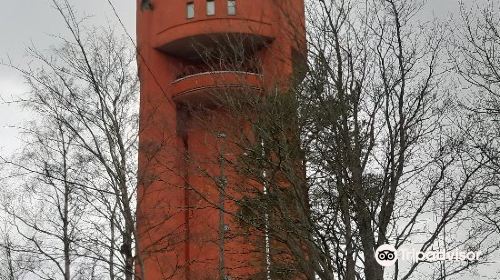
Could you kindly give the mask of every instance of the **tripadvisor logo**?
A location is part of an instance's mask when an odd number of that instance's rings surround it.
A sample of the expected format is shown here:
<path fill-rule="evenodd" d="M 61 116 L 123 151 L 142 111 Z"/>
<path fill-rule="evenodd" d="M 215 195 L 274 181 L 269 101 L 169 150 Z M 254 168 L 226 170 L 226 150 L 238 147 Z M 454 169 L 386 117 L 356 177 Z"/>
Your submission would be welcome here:
<path fill-rule="evenodd" d="M 387 244 L 384 244 L 377 248 L 377 249 L 375 253 L 375 258 L 378 263 L 380 265 L 385 267 L 394 265 L 398 259 L 397 251 L 395 247 L 391 245 Z"/>
<path fill-rule="evenodd" d="M 467 252 L 455 250 L 453 251 L 429 251 L 423 252 L 415 250 L 397 249 L 393 246 L 388 244 L 384 244 L 377 248 L 375 252 L 375 258 L 378 264 L 385 267 L 394 265 L 398 259 L 403 260 L 407 260 L 415 263 L 416 262 L 427 261 L 425 262 L 446 261 L 478 261 L 482 253 L 481 251 L 471 251 Z"/>

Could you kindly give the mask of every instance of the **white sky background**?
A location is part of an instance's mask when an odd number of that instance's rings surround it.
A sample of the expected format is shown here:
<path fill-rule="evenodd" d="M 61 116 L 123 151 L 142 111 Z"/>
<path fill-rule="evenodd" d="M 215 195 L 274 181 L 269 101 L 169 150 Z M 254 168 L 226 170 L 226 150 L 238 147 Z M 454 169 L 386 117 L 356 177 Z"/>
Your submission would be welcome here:
<path fill-rule="evenodd" d="M 25 54 L 26 47 L 31 44 L 42 50 L 59 43 L 50 34 L 65 35 L 65 28 L 61 18 L 53 8 L 50 0 L 0 0 L 1 5 L 0 12 L 0 59 L 11 58 L 16 65 L 23 66 L 29 62 L 29 58 Z M 1 99 L 9 100 L 20 96 L 27 91 L 19 74 L 8 68 L 0 65 L 0 155 L 7 156 L 19 148 L 21 142 L 18 137 L 18 131 L 13 127 L 21 125 L 28 117 L 18 106 L 4 104 Z M 96 26 L 103 26 L 112 25 L 121 30 L 107 0 L 69 0 L 80 14 L 91 16 L 89 24 Z M 457 11 L 459 0 L 428 0 L 425 9 L 423 18 L 431 19 L 435 17 L 439 19 L 445 19 Z M 129 33 L 135 38 L 135 0 L 112 0 Z M 487 0 L 462 0 L 469 5 Z"/>

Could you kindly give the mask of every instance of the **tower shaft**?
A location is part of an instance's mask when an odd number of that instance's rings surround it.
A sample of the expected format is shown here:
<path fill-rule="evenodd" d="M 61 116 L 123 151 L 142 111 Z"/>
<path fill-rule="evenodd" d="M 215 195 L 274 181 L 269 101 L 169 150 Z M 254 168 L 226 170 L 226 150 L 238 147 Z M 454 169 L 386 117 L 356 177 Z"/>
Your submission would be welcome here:
<path fill-rule="evenodd" d="M 235 218 L 239 210 L 238 201 L 255 186 L 231 167 L 230 162 L 237 159 L 240 152 L 231 133 L 226 130 L 228 126 L 240 128 L 243 134 L 249 129 L 238 117 L 217 105 L 218 94 L 266 94 L 270 89 L 286 87 L 295 71 L 294 61 L 305 52 L 304 0 L 152 0 L 145 2 L 138 0 L 137 7 L 138 62 L 141 84 L 138 207 L 137 213 L 138 251 L 144 279 L 267 279 L 269 244 L 265 235 L 246 230 Z"/>

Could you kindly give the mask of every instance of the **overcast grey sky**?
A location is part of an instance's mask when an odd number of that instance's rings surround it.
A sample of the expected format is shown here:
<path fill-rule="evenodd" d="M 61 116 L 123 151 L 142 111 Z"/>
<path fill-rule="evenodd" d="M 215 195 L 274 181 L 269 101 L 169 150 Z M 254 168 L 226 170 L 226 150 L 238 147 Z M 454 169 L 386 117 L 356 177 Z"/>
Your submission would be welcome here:
<path fill-rule="evenodd" d="M 52 7 L 51 0 L 0 0 L 2 7 L 0 11 L 0 58 L 4 59 L 8 56 L 18 65 L 26 64 L 28 60 L 24 55 L 25 47 L 32 43 L 42 49 L 58 43 L 50 34 L 64 34 L 65 30 L 61 19 Z M 4 155 L 10 153 L 19 146 L 18 136 L 15 129 L 9 126 L 19 125 L 26 117 L 19 108 L 14 105 L 8 105 L 0 103 L 0 154 Z M 116 19 L 109 5 L 107 0 L 70 0 L 78 12 L 85 15 L 91 16 L 90 20 L 92 25 L 117 25 Z M 12 96 L 19 96 L 26 91 L 22 80 L 19 75 L 10 69 L 0 66 L 0 96 L 8 100 Z M 439 18 L 444 19 L 457 10 L 459 0 L 428 0 L 425 10 L 425 16 L 430 18 L 434 15 Z M 120 16 L 131 34 L 135 37 L 135 0 L 112 0 Z M 479 0 L 463 0 L 469 4 L 475 3 Z"/>
<path fill-rule="evenodd" d="M 54 9 L 50 0 L 0 0 L 2 7 L 0 11 L 0 60 L 10 57 L 15 64 L 23 66 L 30 61 L 25 54 L 25 50 L 28 45 L 33 44 L 41 49 L 45 49 L 53 45 L 57 45 L 58 41 L 50 34 L 66 34 L 62 19 Z M 0 100 L 0 155 L 7 155 L 20 146 L 16 129 L 11 127 L 21 124 L 27 118 L 17 106 L 3 104 Z M 89 24 L 101 26 L 113 25 L 119 27 L 116 19 L 109 5 L 107 0 L 69 0 L 75 8 L 81 15 L 89 16 Z M 13 96 L 19 96 L 26 92 L 22 78 L 12 69 L 0 66 L 0 96 L 4 99 L 9 99 Z M 135 0 L 112 0 L 128 31 L 135 37 Z"/>

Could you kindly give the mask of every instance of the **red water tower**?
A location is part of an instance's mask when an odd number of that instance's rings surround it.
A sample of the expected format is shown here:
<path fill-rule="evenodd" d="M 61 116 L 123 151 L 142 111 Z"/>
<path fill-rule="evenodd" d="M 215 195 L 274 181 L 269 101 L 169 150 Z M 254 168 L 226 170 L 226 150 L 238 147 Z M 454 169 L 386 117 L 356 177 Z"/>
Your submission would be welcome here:
<path fill-rule="evenodd" d="M 232 116 L 214 106 L 214 93 L 249 92 L 260 94 L 267 92 L 270 88 L 286 86 L 294 74 L 296 65 L 305 52 L 304 0 L 138 0 L 137 23 L 139 72 L 141 84 L 138 208 L 137 213 L 138 257 L 137 262 L 145 279 L 187 279 L 191 280 L 240 279 L 266 279 L 266 268 L 269 264 L 264 237 L 247 232 L 242 234 L 241 224 L 235 221 L 233 213 L 238 210 L 234 197 L 229 195 L 238 181 L 244 180 L 217 158 L 236 157 L 225 132 L 206 128 L 206 122 L 194 117 L 192 111 L 205 112 L 196 108 L 211 107 L 209 121 L 214 125 L 231 122 Z"/>

